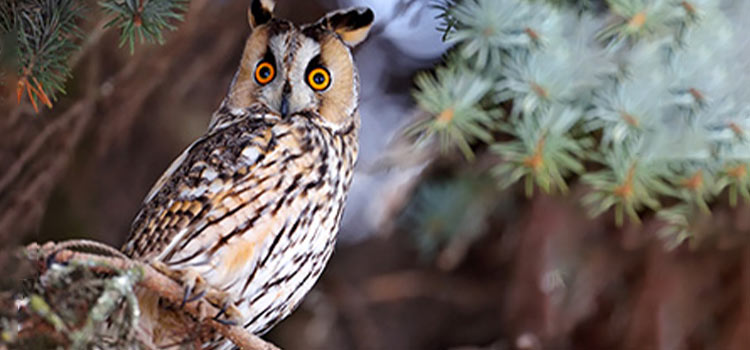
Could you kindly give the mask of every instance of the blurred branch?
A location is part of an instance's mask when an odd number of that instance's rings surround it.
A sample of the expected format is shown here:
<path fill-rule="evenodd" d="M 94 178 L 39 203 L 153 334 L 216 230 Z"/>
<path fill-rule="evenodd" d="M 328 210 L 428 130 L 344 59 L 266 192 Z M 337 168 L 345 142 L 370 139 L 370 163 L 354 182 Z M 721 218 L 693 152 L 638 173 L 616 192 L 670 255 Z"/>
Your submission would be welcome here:
<path fill-rule="evenodd" d="M 25 148 L 19 157 L 4 173 L 0 180 L 0 192 L 5 191 L 6 189 L 21 172 L 28 162 L 32 160 L 33 158 L 52 135 L 71 123 L 72 119 L 80 115 L 84 108 L 84 101 L 80 101 L 74 105 L 59 117 L 49 124 L 45 126 L 43 130 L 32 140 L 27 148 Z"/>
<path fill-rule="evenodd" d="M 100 75 L 100 65 L 98 59 L 92 59 L 87 68 L 83 98 L 47 124 L 40 132 L 36 130 L 24 130 L 8 125 L 8 129 L 15 135 L 23 137 L 21 141 L 30 140 L 21 148 L 20 155 L 7 165 L 7 170 L 0 179 L 0 218 L 0 238 L 5 239 L 8 246 L 13 246 L 20 237 L 12 234 L 27 229 L 24 225 L 36 224 L 44 209 L 47 196 L 66 168 L 74 152 L 95 114 L 97 101 L 100 94 L 97 83 Z"/>
<path fill-rule="evenodd" d="M 124 256 L 102 255 L 69 250 L 65 242 L 57 243 L 49 242 L 41 246 L 33 242 L 24 249 L 28 258 L 35 261 L 45 263 L 51 261 L 56 263 L 67 264 L 77 263 L 84 264 L 99 273 L 111 273 L 118 270 L 136 270 L 142 272 L 137 285 L 158 294 L 162 298 L 175 305 L 181 305 L 185 290 L 176 282 L 159 272 L 149 265 L 138 261 L 131 260 Z M 212 314 L 218 314 L 220 310 L 207 303 L 186 303 L 182 309 L 201 324 L 209 327 L 229 339 L 243 350 L 280 350 L 277 347 L 250 333 L 238 325 L 227 325 L 210 318 L 206 319 L 203 315 Z"/>

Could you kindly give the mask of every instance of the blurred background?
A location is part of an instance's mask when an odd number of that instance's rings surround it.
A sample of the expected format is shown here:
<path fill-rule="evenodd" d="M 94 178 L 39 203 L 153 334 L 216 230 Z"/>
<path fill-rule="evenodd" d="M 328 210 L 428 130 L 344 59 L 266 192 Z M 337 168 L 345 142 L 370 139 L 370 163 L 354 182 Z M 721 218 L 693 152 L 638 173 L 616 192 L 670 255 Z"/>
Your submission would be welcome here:
<path fill-rule="evenodd" d="M 468 168 L 463 157 L 408 152 L 399 136 L 402 128 L 420 116 L 411 95 L 415 73 L 433 67 L 449 47 L 441 40 L 436 11 L 429 0 L 311 1 L 278 0 L 276 14 L 299 23 L 314 21 L 330 9 L 355 5 L 372 7 L 377 18 L 369 40 L 355 51 L 361 78 L 362 150 L 337 249 L 322 278 L 297 311 L 265 337 L 285 349 L 713 349 L 737 350 L 750 348 L 750 216 L 744 202 L 737 209 L 715 208 L 712 216 L 699 222 L 705 232 L 722 231 L 722 235 L 706 235 L 699 245 L 685 244 L 669 251 L 657 235 L 660 225 L 647 216 L 641 226 L 616 227 L 610 214 L 591 219 L 578 204 L 584 189 L 573 186 L 568 197 L 539 194 L 527 199 L 519 185 L 502 191 L 483 174 L 493 159 L 482 155 Z M 84 24 L 87 34 L 66 90 L 53 109 L 35 115 L 29 103 L 17 106 L 13 89 L 3 85 L 0 140 L 0 269 L 5 276 L 0 286 L 8 288 L 19 267 L 11 262 L 14 248 L 27 243 L 85 237 L 120 246 L 146 192 L 176 156 L 206 129 L 210 117 L 228 89 L 248 33 L 245 0 L 193 0 L 179 29 L 168 34 L 164 45 L 139 45 L 132 56 L 118 46 L 117 33 L 99 29 L 104 22 Z"/>

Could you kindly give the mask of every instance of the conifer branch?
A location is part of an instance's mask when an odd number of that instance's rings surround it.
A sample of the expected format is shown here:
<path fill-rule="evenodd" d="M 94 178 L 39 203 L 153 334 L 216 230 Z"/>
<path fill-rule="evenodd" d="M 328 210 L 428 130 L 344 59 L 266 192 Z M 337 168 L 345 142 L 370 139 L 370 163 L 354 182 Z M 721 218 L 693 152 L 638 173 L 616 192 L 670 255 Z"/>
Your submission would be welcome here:
<path fill-rule="evenodd" d="M 65 93 L 65 82 L 71 77 L 72 59 L 87 34 L 82 31 L 80 24 L 96 16 L 97 12 L 82 5 L 80 0 L 8 0 L 0 2 L 0 33 L 4 37 L 11 36 L 11 40 L 3 42 L 0 53 L 5 54 L 10 51 L 15 58 L 13 64 L 16 74 L 12 77 L 2 77 L 15 79 L 16 97 L 19 104 L 25 95 L 37 113 L 42 105 L 51 108 L 59 93 Z M 188 0 L 103 0 L 99 2 L 102 15 L 113 17 L 105 24 L 104 28 L 117 27 L 120 32 L 120 46 L 128 45 L 130 53 L 134 52 L 136 42 L 164 44 L 164 31 L 176 29 L 174 22 L 183 20 L 183 14 L 187 7 Z M 101 35 L 101 28 L 95 26 L 92 30 L 95 36 Z"/>
<path fill-rule="evenodd" d="M 56 99 L 56 94 L 65 92 L 64 83 L 70 76 L 70 69 L 67 63 L 69 57 L 76 49 L 75 41 L 83 35 L 76 23 L 82 16 L 83 8 L 74 0 L 10 0 L 0 4 L 0 27 L 4 33 L 12 33 L 16 38 L 16 54 L 18 58 L 18 65 L 16 89 L 18 103 L 26 94 L 35 111 L 39 110 L 39 104 L 52 108 L 52 101 Z"/>
<path fill-rule="evenodd" d="M 733 207 L 740 196 L 750 198 L 748 167 L 750 163 L 750 108 L 747 104 L 750 82 L 745 63 L 744 16 L 750 16 L 750 6 L 739 0 L 652 0 L 606 0 L 606 7 L 556 0 L 541 1 L 445 0 L 435 6 L 442 11 L 440 28 L 446 40 L 455 45 L 444 64 L 435 68 L 435 74 L 417 76 L 415 98 L 419 107 L 435 118 L 419 121 L 409 130 L 424 131 L 419 141 L 434 140 L 444 150 L 458 148 L 469 158 L 481 142 L 492 146 L 488 148 L 502 160 L 491 172 L 503 188 L 523 179 L 528 195 L 538 186 L 545 192 L 565 192 L 570 181 L 581 181 L 592 189 L 583 202 L 594 216 L 614 209 L 617 224 L 622 224 L 625 216 L 638 223 L 643 210 L 656 211 L 673 229 L 672 236 L 689 237 L 691 212 L 709 213 L 710 204 L 726 192 Z M 465 87 L 464 78 L 476 82 L 471 88 Z M 665 209 L 662 202 L 679 202 Z M 504 117 L 498 108 L 510 112 Z"/>
<path fill-rule="evenodd" d="M 128 45 L 130 53 L 133 54 L 136 41 L 142 43 L 146 42 L 164 44 L 164 30 L 173 30 L 177 28 L 170 22 L 183 20 L 183 13 L 186 9 L 188 0 L 106 0 L 99 3 L 107 15 L 115 16 L 112 20 L 105 25 L 105 27 L 117 27 L 120 31 L 120 46 Z"/>

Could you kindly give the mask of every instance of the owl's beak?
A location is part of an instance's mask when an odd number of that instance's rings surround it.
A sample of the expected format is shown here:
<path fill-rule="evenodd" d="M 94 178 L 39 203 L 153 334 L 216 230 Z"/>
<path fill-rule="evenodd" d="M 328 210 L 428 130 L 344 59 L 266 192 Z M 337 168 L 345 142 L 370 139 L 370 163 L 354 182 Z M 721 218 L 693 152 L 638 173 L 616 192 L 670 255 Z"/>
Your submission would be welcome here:
<path fill-rule="evenodd" d="M 286 117 L 289 111 L 289 105 L 288 98 L 286 94 L 282 95 L 282 98 L 279 111 L 282 117 Z"/>
<path fill-rule="evenodd" d="M 289 96 L 291 92 L 291 88 L 290 83 L 286 82 L 283 88 L 280 107 L 279 111 L 282 117 L 286 117 L 288 115 L 289 111 Z"/>

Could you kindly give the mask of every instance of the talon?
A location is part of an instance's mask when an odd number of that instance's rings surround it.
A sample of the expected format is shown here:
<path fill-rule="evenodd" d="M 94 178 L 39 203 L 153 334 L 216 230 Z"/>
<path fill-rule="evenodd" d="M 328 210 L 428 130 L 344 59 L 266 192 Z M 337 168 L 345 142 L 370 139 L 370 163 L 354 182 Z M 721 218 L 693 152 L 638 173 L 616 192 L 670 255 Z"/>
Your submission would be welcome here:
<path fill-rule="evenodd" d="M 197 293 L 193 295 L 190 291 L 195 288 L 186 287 L 182 302 L 180 306 L 180 308 L 182 308 L 188 303 L 198 300 L 202 298 L 206 295 L 206 293 L 205 289 L 200 291 Z"/>
<path fill-rule="evenodd" d="M 182 300 L 180 304 L 180 309 L 184 308 L 187 303 L 189 298 L 190 298 L 191 292 L 191 288 L 185 286 Z"/>
<path fill-rule="evenodd" d="M 220 309 L 213 319 L 216 321 L 226 325 L 238 325 L 242 320 L 242 314 L 233 304 L 232 297 L 227 293 L 222 291 L 214 290 L 206 296 L 206 300 L 213 305 Z"/>
<path fill-rule="evenodd" d="M 218 322 L 219 317 L 226 313 L 227 309 L 228 303 L 224 302 L 218 313 L 214 316 L 214 320 L 217 320 Z"/>
<path fill-rule="evenodd" d="M 238 322 L 233 320 L 225 319 L 214 318 L 213 320 L 224 325 L 229 326 L 234 326 L 238 325 Z"/>
<path fill-rule="evenodd" d="M 238 325 L 240 320 L 239 317 L 239 313 L 233 305 L 227 301 L 228 302 L 223 303 L 219 311 L 212 319 L 224 325 L 230 326 L 234 326 Z M 226 318 L 220 318 L 225 314 Z"/>
<path fill-rule="evenodd" d="M 223 304 L 225 305 L 221 307 L 219 311 L 213 318 L 213 319 L 218 321 L 218 318 L 226 312 L 226 304 Z"/>

